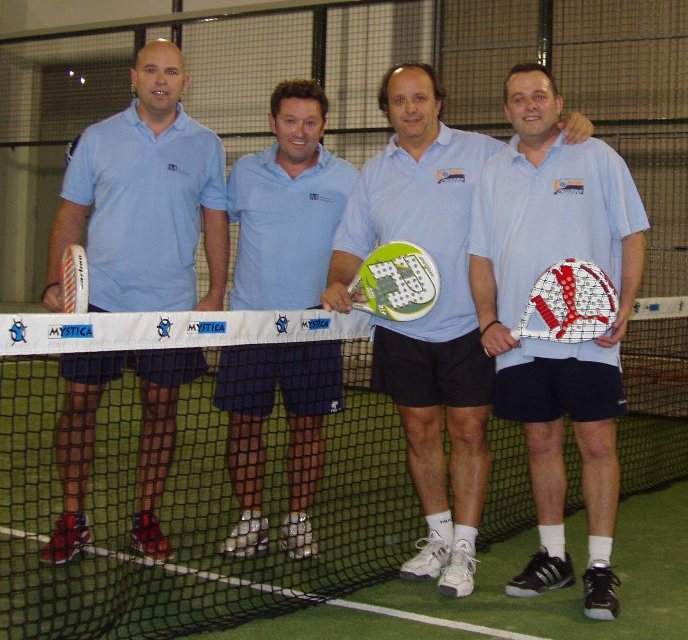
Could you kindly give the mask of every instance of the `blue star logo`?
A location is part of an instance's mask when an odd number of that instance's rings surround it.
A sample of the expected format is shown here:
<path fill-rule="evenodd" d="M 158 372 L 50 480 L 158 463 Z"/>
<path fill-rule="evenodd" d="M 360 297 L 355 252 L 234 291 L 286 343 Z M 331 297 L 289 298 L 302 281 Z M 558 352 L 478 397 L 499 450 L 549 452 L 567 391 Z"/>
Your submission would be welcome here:
<path fill-rule="evenodd" d="M 171 338 L 170 334 L 173 323 L 167 318 L 160 318 L 160 322 L 157 326 L 158 336 L 159 334 L 160 339 L 167 338 Z"/>
<path fill-rule="evenodd" d="M 17 343 L 22 342 L 26 343 L 26 332 L 27 326 L 20 320 L 14 320 L 13 324 L 9 331 L 13 344 Z"/>
<path fill-rule="evenodd" d="M 278 334 L 287 334 L 287 330 L 289 322 L 286 315 L 280 315 L 275 323 L 277 330 Z"/>

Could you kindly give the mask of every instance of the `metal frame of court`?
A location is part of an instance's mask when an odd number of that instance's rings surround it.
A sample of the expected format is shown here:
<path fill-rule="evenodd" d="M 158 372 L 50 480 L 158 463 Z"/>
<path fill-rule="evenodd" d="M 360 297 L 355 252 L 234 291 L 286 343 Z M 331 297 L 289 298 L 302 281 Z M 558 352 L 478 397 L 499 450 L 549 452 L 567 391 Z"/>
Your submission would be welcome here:
<path fill-rule="evenodd" d="M 272 77 L 269 68 L 278 66 L 279 54 L 261 48 L 255 57 L 266 56 L 266 72 L 251 80 L 241 67 L 252 59 L 249 49 L 239 51 L 225 76 L 215 63 L 232 53 L 236 44 L 213 39 L 206 48 L 198 42 L 205 32 L 234 25 L 246 27 L 265 23 L 279 50 L 279 24 L 297 25 L 304 46 L 297 52 L 297 73 L 319 78 L 332 98 L 332 112 L 326 145 L 358 164 L 384 144 L 389 129 L 374 106 L 377 81 L 387 64 L 410 58 L 432 62 L 442 73 L 448 91 L 446 124 L 505 138 L 510 133 L 498 109 L 499 93 L 483 87 L 499 87 L 510 51 L 551 65 L 564 89 L 568 104 L 592 117 L 598 133 L 628 160 L 648 206 L 653 229 L 649 236 L 648 271 L 636 312 L 651 318 L 652 331 L 639 331 L 627 347 L 624 364 L 627 378 L 639 389 L 635 418 L 624 425 L 624 438 L 645 440 L 649 449 L 625 448 L 627 479 L 623 493 L 634 493 L 688 475 L 687 434 L 688 329 L 685 319 L 686 227 L 688 167 L 688 79 L 682 64 L 688 32 L 685 3 L 673 0 L 660 6 L 629 0 L 601 3 L 593 16 L 583 0 L 529 0 L 466 3 L 462 0 L 406 0 L 398 2 L 366 1 L 337 3 L 301 2 L 256 5 L 223 12 L 173 13 L 143 21 L 120 21 L 0 37 L 0 77 L 7 78 L 6 116 L 0 126 L 0 178 L 21 174 L 0 197 L 5 216 L 0 223 L 0 263 L 5 272 L 28 275 L 20 298 L 0 294 L 0 302 L 16 301 L 17 311 L 34 301 L 42 285 L 41 255 L 46 251 L 28 213 L 41 209 L 17 184 L 28 192 L 37 174 L 59 173 L 64 146 L 89 120 L 88 114 L 31 128 L 41 110 L 33 102 L 15 130 L 10 127 L 21 104 L 40 97 L 21 82 L 85 43 L 122 36 L 126 51 L 118 50 L 117 64 L 124 67 L 148 38 L 164 34 L 178 42 L 189 56 L 199 90 L 189 95 L 189 111 L 216 131 L 226 143 L 230 163 L 239 155 L 265 146 L 270 139 L 264 120 L 270 87 L 283 77 Z M 208 76 L 195 73 L 211 62 L 224 83 L 240 77 L 246 111 L 238 117 L 224 92 L 214 104 Z M 532 514 L 507 525 L 504 535 L 498 515 L 500 495 L 497 490 L 487 511 L 483 530 L 495 533 L 492 542 L 532 524 Z M 39 539 L 27 529 L 9 531 L 10 539 L 24 543 L 27 556 Z M 496 475 L 514 471 L 513 452 L 499 451 L 495 461 Z M 94 560 L 129 565 L 130 559 L 99 545 Z M 579 509 L 581 501 L 574 468 L 568 512 Z M 10 67 L 24 55 L 30 58 L 29 70 Z M 111 86 L 105 102 L 121 97 L 122 87 Z M 198 576 L 223 582 L 222 572 L 204 574 L 194 568 Z M 403 532 L 404 544 L 421 530 L 410 523 L 415 530 Z M 45 165 L 39 157 L 50 152 L 58 161 Z M 84 48 L 84 56 L 95 56 L 97 50 Z M 348 584 L 342 587 L 345 593 L 359 585 Z M 28 269 L 35 264 L 34 282 Z M 600 82 L 587 82 L 597 73 Z M 514 21 L 522 31 L 509 28 Z M 351 104 L 361 111 L 346 111 Z M 389 579 L 391 570 L 378 579 Z"/>

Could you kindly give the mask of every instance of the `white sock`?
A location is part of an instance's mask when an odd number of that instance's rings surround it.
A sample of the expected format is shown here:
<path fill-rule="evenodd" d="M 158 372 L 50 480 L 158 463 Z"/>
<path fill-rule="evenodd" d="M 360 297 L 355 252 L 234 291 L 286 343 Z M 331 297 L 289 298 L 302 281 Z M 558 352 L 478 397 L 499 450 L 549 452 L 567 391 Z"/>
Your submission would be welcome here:
<path fill-rule="evenodd" d="M 478 529 L 467 525 L 455 524 L 454 526 L 453 541 L 453 546 L 457 546 L 461 541 L 465 541 L 468 545 L 461 545 L 461 546 L 465 552 L 472 556 L 476 556 L 476 541 L 478 533 Z"/>
<path fill-rule="evenodd" d="M 445 545 L 449 545 L 452 543 L 453 535 L 453 522 L 450 510 L 425 516 L 431 535 L 433 531 L 441 538 Z"/>
<path fill-rule="evenodd" d="M 603 564 L 610 567 L 613 542 L 613 537 L 593 536 L 591 534 L 588 538 L 589 556 L 589 567 L 594 564 L 598 565 Z"/>
<path fill-rule="evenodd" d="M 565 562 L 565 524 L 559 525 L 538 525 L 541 545 L 546 549 L 550 557 L 557 557 Z"/>

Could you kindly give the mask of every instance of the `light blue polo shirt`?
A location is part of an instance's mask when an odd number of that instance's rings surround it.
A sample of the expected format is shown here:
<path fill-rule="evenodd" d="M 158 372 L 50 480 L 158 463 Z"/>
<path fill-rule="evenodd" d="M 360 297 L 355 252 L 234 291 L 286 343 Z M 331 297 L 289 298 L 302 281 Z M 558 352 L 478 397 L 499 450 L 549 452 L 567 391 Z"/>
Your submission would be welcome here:
<path fill-rule="evenodd" d="M 364 166 L 334 240 L 334 248 L 365 258 L 376 243 L 406 240 L 422 246 L 437 263 L 441 281 L 441 293 L 438 303 L 427 316 L 413 321 L 401 323 L 374 318 L 376 324 L 413 338 L 434 342 L 445 342 L 467 334 L 479 325 L 470 292 L 466 244 L 469 227 L 469 215 L 474 185 L 485 162 L 505 147 L 503 143 L 481 134 L 452 130 L 441 123 L 438 137 L 417 163 L 405 150 L 398 147 L 396 135 L 392 136 L 386 148 Z"/>
<path fill-rule="evenodd" d="M 195 260 L 201 227 L 200 205 L 224 212 L 226 206 L 225 185 L 225 153 L 222 143 L 216 135 L 185 114 L 181 105 L 173 125 L 157 138 L 137 114 L 135 100 L 128 109 L 85 129 L 65 175 L 61 196 L 74 203 L 95 207 L 88 221 L 87 255 L 90 279 L 90 303 L 109 311 L 191 310 L 197 302 Z"/>
<path fill-rule="evenodd" d="M 354 166 L 330 153 L 319 144 L 317 164 L 293 179 L 275 162 L 278 146 L 275 142 L 269 149 L 241 157 L 232 169 L 227 182 L 227 207 L 231 222 L 240 222 L 240 229 L 234 286 L 230 294 L 230 309 L 235 310 L 284 310 L 303 309 L 319 304 L 319 296 L 325 287 L 334 233 L 340 221 L 358 173 Z"/>
<path fill-rule="evenodd" d="M 619 289 L 622 271 L 622 238 L 647 229 L 649 224 L 642 201 L 625 162 L 610 146 L 595 138 L 574 146 L 563 144 L 563 133 L 549 151 L 540 167 L 533 166 L 518 149 L 517 135 L 504 151 L 487 163 L 477 186 L 473 205 L 469 247 L 469 253 L 492 259 L 498 289 L 497 302 L 499 319 L 507 327 L 515 329 L 525 308 L 531 288 L 541 273 L 555 262 L 570 257 L 593 261 L 608 275 Z M 497 369 L 533 361 L 533 357 L 568 358 L 619 365 L 619 344 L 612 348 L 599 347 L 593 341 L 570 345 L 524 337 L 519 348 L 497 357 Z"/>

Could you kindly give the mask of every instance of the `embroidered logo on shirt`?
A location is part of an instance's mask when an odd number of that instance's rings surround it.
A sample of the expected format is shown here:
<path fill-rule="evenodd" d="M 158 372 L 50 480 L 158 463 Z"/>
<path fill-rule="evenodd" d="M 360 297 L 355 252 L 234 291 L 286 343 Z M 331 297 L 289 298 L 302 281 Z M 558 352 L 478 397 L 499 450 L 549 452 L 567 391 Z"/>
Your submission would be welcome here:
<path fill-rule="evenodd" d="M 319 201 L 327 203 L 331 203 L 332 199 L 317 193 L 311 193 L 310 192 L 309 197 L 310 200 Z"/>
<path fill-rule="evenodd" d="M 439 184 L 450 182 L 459 182 L 464 183 L 466 182 L 465 175 L 465 171 L 462 169 L 441 169 L 436 171 L 436 182 Z"/>
<path fill-rule="evenodd" d="M 584 179 L 555 179 L 553 183 L 553 195 L 584 195 Z"/>
<path fill-rule="evenodd" d="M 177 165 L 173 163 L 168 163 L 167 167 L 168 171 L 170 171 L 180 173 L 184 175 L 190 175 L 188 171 L 185 170 Z"/>

